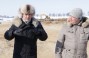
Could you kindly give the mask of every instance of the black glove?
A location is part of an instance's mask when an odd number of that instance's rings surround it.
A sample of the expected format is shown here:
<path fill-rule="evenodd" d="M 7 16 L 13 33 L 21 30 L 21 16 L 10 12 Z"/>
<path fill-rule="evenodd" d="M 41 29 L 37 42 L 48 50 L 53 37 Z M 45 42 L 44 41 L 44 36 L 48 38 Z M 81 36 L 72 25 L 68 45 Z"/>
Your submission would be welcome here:
<path fill-rule="evenodd" d="M 14 36 L 13 32 L 17 29 L 19 28 L 14 25 L 13 25 L 9 28 L 10 29 L 6 31 L 4 37 L 9 40 L 13 39 L 14 37 Z"/>
<path fill-rule="evenodd" d="M 21 30 L 20 28 L 16 30 L 12 33 L 15 35 L 22 36 L 22 29 Z"/>
<path fill-rule="evenodd" d="M 35 35 L 39 35 L 40 33 L 41 32 L 37 30 L 39 29 L 34 28 L 32 31 Z"/>
<path fill-rule="evenodd" d="M 10 35 L 11 33 L 13 36 L 13 32 L 19 28 L 17 27 L 13 24 L 9 29 L 8 31 Z"/>
<path fill-rule="evenodd" d="M 13 24 L 9 30 L 13 30 L 13 31 L 19 28 L 14 25 Z"/>
<path fill-rule="evenodd" d="M 10 31 L 12 31 L 12 34 L 15 35 L 20 35 L 22 29 L 21 29 L 18 27 L 17 27 L 13 24 L 9 30 Z"/>
<path fill-rule="evenodd" d="M 22 28 L 16 28 L 16 30 L 12 33 L 15 35 L 20 36 L 24 36 L 23 31 L 30 27 L 28 24 L 26 27 L 26 25 Z"/>

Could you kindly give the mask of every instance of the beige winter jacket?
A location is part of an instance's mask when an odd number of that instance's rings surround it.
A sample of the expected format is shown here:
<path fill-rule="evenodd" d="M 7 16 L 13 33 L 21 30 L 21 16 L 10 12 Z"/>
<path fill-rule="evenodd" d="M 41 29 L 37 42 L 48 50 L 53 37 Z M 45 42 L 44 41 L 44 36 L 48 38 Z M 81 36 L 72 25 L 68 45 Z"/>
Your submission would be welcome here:
<path fill-rule="evenodd" d="M 89 19 L 85 20 L 87 21 L 81 23 L 77 25 L 73 25 L 72 27 L 68 25 L 63 26 L 63 27 L 60 32 L 59 35 L 59 37 L 56 44 L 55 55 L 56 53 L 56 58 L 87 58 L 87 52 L 86 47 L 87 49 L 87 44 L 89 37 Z"/>

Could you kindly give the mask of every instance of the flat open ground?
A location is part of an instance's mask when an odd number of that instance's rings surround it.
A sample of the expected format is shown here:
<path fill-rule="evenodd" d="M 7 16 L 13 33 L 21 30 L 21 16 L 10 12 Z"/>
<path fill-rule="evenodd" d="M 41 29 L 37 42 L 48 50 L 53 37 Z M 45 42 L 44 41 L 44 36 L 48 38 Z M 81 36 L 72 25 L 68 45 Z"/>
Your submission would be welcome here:
<path fill-rule="evenodd" d="M 56 41 L 58 37 L 58 34 L 60 33 L 58 33 L 63 23 L 58 24 L 52 23 L 46 23 L 48 24 L 44 23 L 42 24 L 48 34 L 48 39 L 45 41 L 39 41 L 39 39 L 37 43 L 38 47 L 37 45 L 38 51 L 38 55 L 37 53 L 38 57 L 39 58 L 55 58 L 54 54 L 55 56 L 55 53 L 54 53 Z M 8 28 L 10 25 L 9 21 L 8 23 L 6 23 L 0 24 L 0 58 L 12 58 L 13 52 L 13 48 L 14 40 L 8 41 L 4 39 L 4 33 Z M 89 56 L 89 42 L 88 45 L 88 49 L 87 47 L 88 53 Z"/>

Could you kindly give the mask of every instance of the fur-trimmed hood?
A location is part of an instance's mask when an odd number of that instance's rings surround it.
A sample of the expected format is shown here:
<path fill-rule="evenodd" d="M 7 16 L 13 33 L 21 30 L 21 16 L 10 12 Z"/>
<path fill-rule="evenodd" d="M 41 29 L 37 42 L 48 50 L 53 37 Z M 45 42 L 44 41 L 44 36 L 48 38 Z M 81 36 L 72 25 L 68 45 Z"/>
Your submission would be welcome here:
<path fill-rule="evenodd" d="M 12 24 L 13 24 L 18 27 L 19 26 L 23 23 L 22 22 L 21 17 L 20 19 L 17 15 L 16 18 L 15 16 L 12 22 Z M 39 22 L 38 20 L 33 17 L 32 18 L 32 23 L 36 28 L 38 26 Z"/>
<path fill-rule="evenodd" d="M 21 19 L 17 16 L 16 15 L 13 19 L 12 24 L 13 24 L 18 27 L 18 25 L 19 27 L 22 23 Z"/>
<path fill-rule="evenodd" d="M 89 25 L 89 19 L 87 17 L 86 20 L 82 23 L 82 27 L 88 27 Z"/>
<path fill-rule="evenodd" d="M 89 19 L 87 17 L 83 17 L 79 24 L 77 24 L 85 28 L 89 26 Z M 67 22 L 67 25 L 71 27 L 73 26 L 73 25 Z"/>

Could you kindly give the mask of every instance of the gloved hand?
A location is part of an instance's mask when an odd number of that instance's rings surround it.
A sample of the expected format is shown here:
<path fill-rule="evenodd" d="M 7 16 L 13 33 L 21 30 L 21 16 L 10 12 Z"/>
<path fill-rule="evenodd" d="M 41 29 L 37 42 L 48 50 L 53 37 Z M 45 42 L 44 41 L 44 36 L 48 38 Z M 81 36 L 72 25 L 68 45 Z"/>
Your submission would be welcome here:
<path fill-rule="evenodd" d="M 40 34 L 40 32 L 37 28 L 37 26 L 36 28 L 33 24 L 29 25 L 31 26 L 32 32 L 33 34 L 38 35 Z"/>
<path fill-rule="evenodd" d="M 20 35 L 22 29 L 21 29 L 18 27 L 17 27 L 13 24 L 9 30 L 10 31 L 12 31 L 12 34 L 15 35 Z"/>
<path fill-rule="evenodd" d="M 14 35 L 23 36 L 21 34 L 23 33 L 21 31 L 23 30 L 19 28 L 20 29 L 15 30 L 13 33 Z"/>
<path fill-rule="evenodd" d="M 13 24 L 9 29 L 9 30 L 13 30 L 13 31 L 19 28 L 17 27 Z"/>
<path fill-rule="evenodd" d="M 19 28 L 14 25 L 13 25 L 9 28 L 10 29 L 6 31 L 4 37 L 9 40 L 12 40 L 10 39 L 14 38 L 14 36 L 13 32 L 17 29 Z"/>
<path fill-rule="evenodd" d="M 35 35 L 39 35 L 40 33 L 41 32 L 37 30 L 39 29 L 34 28 L 32 31 Z"/>

